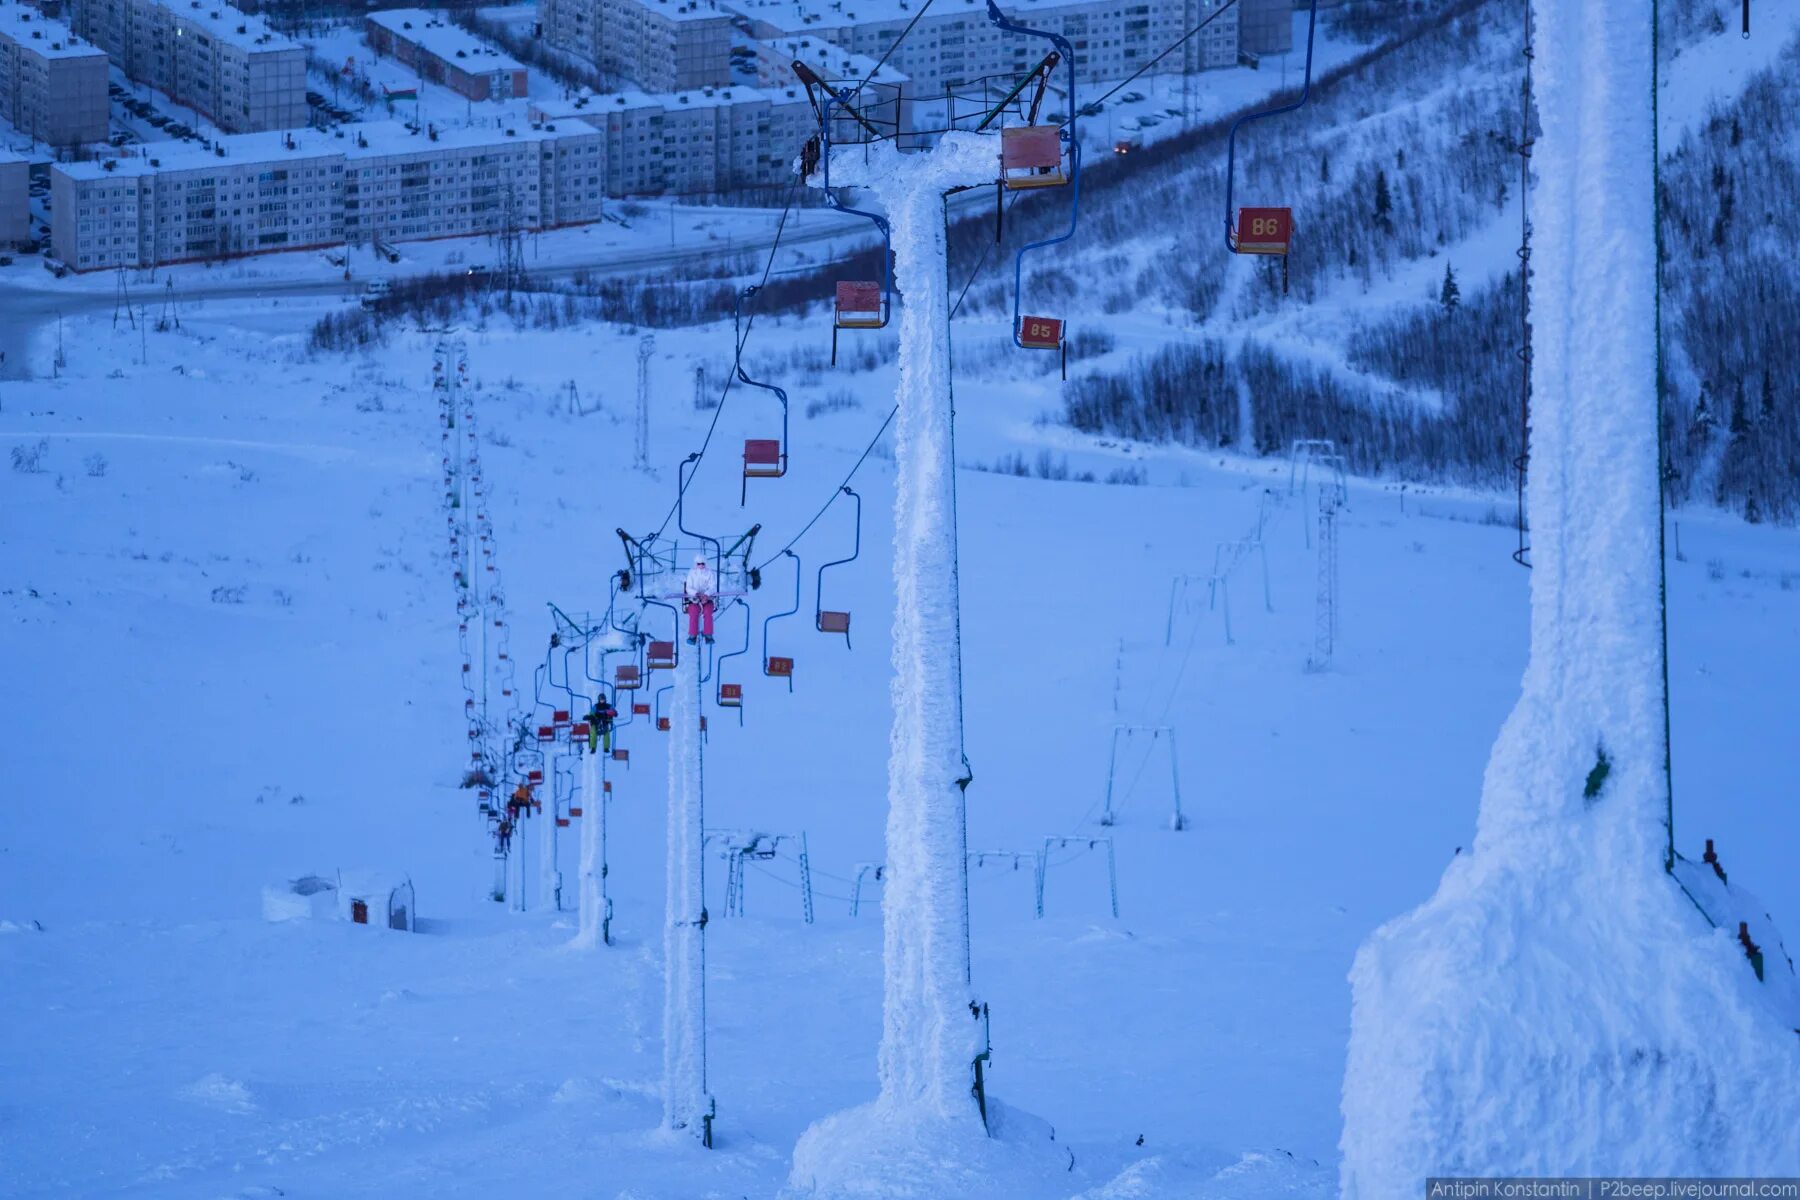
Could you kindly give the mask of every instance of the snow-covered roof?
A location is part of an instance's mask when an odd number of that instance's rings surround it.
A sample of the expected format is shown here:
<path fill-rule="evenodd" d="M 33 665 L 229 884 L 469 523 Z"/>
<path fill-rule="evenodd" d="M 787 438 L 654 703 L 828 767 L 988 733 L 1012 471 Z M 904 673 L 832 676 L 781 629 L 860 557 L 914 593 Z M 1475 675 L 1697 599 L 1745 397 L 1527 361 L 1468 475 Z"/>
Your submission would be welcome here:
<path fill-rule="evenodd" d="M 368 14 L 366 21 L 385 29 L 396 37 L 416 44 L 428 53 L 461 69 L 473 72 L 513 71 L 526 69 L 524 65 L 473 34 L 423 9 L 392 9 Z"/>
<path fill-rule="evenodd" d="M 35 55 L 48 59 L 65 59 L 97 56 L 105 58 L 104 51 L 74 34 L 66 23 L 45 16 L 36 9 L 14 0 L 4 0 L 0 5 L 0 35 L 12 40 Z"/>
<path fill-rule="evenodd" d="M 715 108 L 754 102 L 765 102 L 778 105 L 805 100 L 804 93 L 796 81 L 794 87 L 762 88 L 745 85 L 734 85 L 677 92 L 649 93 L 634 90 L 564 99 L 533 100 L 529 105 L 533 120 L 555 120 L 564 118 L 591 119 L 611 113 L 643 109 Z"/>
<path fill-rule="evenodd" d="M 635 0 L 638 6 L 644 10 L 671 21 L 682 22 L 705 19 L 728 19 L 731 14 L 727 7 L 713 0 Z"/>
<path fill-rule="evenodd" d="M 259 52 L 286 50 L 303 50 L 301 44 L 275 30 L 266 19 L 220 2 L 205 3 L 201 0 L 189 0 L 185 7 L 174 0 L 163 5 L 175 20 L 178 36 L 187 28 L 195 29 L 221 42 Z"/>
<path fill-rule="evenodd" d="M 890 22 L 906 24 L 919 16 L 926 0 L 721 0 L 733 13 L 787 30 L 834 28 Z M 1002 9 L 1011 17 L 1062 9 L 1091 10 L 1100 7 L 1100 0 L 1007 0 Z M 987 22 L 985 0 L 936 0 L 926 20 L 931 23 L 966 16 Z"/>
<path fill-rule="evenodd" d="M 162 142 L 143 146 L 137 154 L 110 159 L 55 164 L 53 170 L 79 180 L 138 177 L 163 172 L 250 165 L 340 155 L 350 164 L 364 158 L 482 147 L 506 147 L 554 139 L 558 134 L 534 129 L 522 121 L 508 127 L 437 128 L 435 141 L 425 127 L 416 131 L 398 120 L 349 125 L 328 133 L 312 129 L 265 132 L 223 136 L 215 140 L 210 150 L 195 142 Z"/>

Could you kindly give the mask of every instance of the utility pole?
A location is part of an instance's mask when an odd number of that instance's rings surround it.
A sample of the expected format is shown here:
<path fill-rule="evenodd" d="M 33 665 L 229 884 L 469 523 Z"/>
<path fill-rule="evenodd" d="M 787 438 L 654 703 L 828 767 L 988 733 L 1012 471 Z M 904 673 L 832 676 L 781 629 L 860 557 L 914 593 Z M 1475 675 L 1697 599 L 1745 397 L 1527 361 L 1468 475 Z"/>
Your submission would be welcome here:
<path fill-rule="evenodd" d="M 634 468 L 646 472 L 650 470 L 649 451 L 649 365 L 654 351 L 655 341 L 653 335 L 645 334 L 640 339 L 638 350 L 638 380 Z"/>

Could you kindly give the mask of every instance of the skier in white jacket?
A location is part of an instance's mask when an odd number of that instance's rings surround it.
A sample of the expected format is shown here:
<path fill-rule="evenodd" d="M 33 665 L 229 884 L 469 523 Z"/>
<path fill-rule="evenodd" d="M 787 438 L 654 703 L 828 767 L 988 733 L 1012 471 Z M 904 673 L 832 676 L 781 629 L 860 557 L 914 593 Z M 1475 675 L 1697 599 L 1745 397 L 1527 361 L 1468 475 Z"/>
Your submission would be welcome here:
<path fill-rule="evenodd" d="M 714 640 L 714 616 L 716 604 L 717 586 L 715 577 L 703 554 L 699 554 L 685 579 L 683 589 L 683 603 L 688 616 L 688 644 L 694 644 L 703 631 L 705 639 L 710 645 Z"/>

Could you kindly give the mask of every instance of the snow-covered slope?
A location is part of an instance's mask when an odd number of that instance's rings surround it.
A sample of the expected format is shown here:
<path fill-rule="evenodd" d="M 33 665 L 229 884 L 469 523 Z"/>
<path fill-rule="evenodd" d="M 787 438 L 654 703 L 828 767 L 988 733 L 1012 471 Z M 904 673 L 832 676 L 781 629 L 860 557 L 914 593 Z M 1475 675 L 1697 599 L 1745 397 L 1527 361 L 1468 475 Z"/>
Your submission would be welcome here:
<path fill-rule="evenodd" d="M 0 472 L 0 650 L 16 801 L 0 838 L 0 1017 L 12 1115 L 0 1130 L 0 1193 L 23 1196 L 774 1195 L 809 1123 L 871 1097 L 880 1020 L 879 885 L 865 875 L 860 917 L 848 916 L 858 864 L 881 862 L 887 754 L 892 467 L 879 451 L 862 467 L 863 557 L 827 578 L 832 602 L 855 613 L 855 649 L 810 627 L 815 567 L 850 550 L 849 512 L 833 508 L 802 541 L 802 615 L 772 625 L 770 651 L 797 657 L 795 692 L 746 670 L 743 727 L 709 704 L 707 825 L 807 833 L 818 920 L 804 925 L 791 855 L 751 866 L 743 918 L 722 916 L 724 871 L 708 869 L 708 1082 L 721 1111 L 715 1152 L 660 1139 L 663 741 L 640 719 L 624 728 L 609 823 L 615 946 L 573 952 L 574 914 L 510 917 L 487 898 L 493 862 L 467 790 L 454 595 L 443 544 L 430 335 L 401 331 L 372 357 L 310 360 L 300 350 L 313 308 L 289 301 L 212 306 L 145 340 L 104 320 L 69 322 L 70 369 L 5 391 L 0 434 L 39 455 L 42 473 Z M 1053 373 L 1003 345 L 1003 322 L 958 320 L 959 451 L 967 467 L 1043 457 L 1047 473 L 1144 478 L 1138 487 L 965 470 L 960 476 L 974 969 L 993 1014 L 993 1088 L 1048 1121 L 1075 1158 L 1067 1195 L 1252 1197 L 1331 1194 L 1352 952 L 1379 921 L 1428 895 L 1443 863 L 1471 841 L 1481 762 L 1523 669 L 1526 581 L 1492 497 L 1353 484 L 1341 525 L 1340 641 L 1333 671 L 1313 674 L 1314 495 L 1288 497 L 1286 467 L 1079 437 L 1037 417 L 1056 406 Z M 551 628 L 545 602 L 597 609 L 621 560 L 613 528 L 653 529 L 673 498 L 674 470 L 714 414 L 690 409 L 694 365 L 728 355 L 729 328 L 658 334 L 650 476 L 631 471 L 636 330 L 517 331 L 495 319 L 468 339 L 518 657 L 530 664 Z M 1792 630 L 1793 534 L 1695 515 L 1683 519 L 1671 590 L 1677 845 L 1697 860 L 1704 835 L 1787 929 L 1800 917 L 1788 850 L 1799 830 L 1773 799 L 1800 786 L 1784 744 L 1784 697 L 1800 656 Z M 771 402 L 734 389 L 690 497 L 689 521 L 718 532 L 764 522 L 760 546 L 776 550 L 827 500 L 886 415 L 891 367 L 823 369 L 827 330 L 814 323 L 759 321 L 755 346 L 795 393 L 793 472 L 738 501 L 737 444 L 774 426 Z M 422 933 L 260 919 L 263 885 L 358 866 L 411 874 Z M 1166 742 L 1121 750 L 1111 827 L 1099 825 L 1113 725 L 1173 725 L 1186 832 L 1171 832 Z M 1256 556 L 1228 576 L 1229 615 L 1205 601 L 1217 545 L 1251 533 L 1264 513 L 1273 612 L 1263 611 Z M 754 600 L 753 665 L 764 616 L 790 605 L 790 574 L 777 565 Z M 1049 836 L 1075 838 L 1053 850 L 1038 921 L 1031 858 Z M 1104 836 L 1113 838 L 1120 918 L 1110 917 Z M 590 415 L 570 413 L 570 378 Z"/>

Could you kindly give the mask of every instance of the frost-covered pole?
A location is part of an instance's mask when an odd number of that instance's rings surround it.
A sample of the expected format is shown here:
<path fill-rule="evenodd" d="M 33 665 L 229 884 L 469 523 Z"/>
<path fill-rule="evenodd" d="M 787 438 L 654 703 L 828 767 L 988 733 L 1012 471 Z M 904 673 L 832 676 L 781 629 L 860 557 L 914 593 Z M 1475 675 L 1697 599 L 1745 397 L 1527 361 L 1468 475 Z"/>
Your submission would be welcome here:
<path fill-rule="evenodd" d="M 1356 959 L 1344 1106 L 1342 1195 L 1349 1200 L 1416 1194 L 1426 1176 L 1741 1176 L 1800 1172 L 1800 1046 L 1727 928 L 1716 928 L 1665 869 L 1668 805 L 1660 583 L 1653 7 L 1651 0 L 1535 0 L 1539 116 L 1530 290 L 1533 344 L 1529 503 L 1532 538 L 1531 651 L 1520 698 L 1497 740 L 1485 776 L 1473 852 L 1456 857 L 1431 901 L 1373 934 Z"/>
<path fill-rule="evenodd" d="M 547 753 L 544 760 L 546 778 L 539 788 L 541 809 L 534 815 L 540 822 L 539 833 L 541 905 L 554 911 L 558 906 L 557 835 L 556 819 L 559 808 L 561 776 L 556 768 L 556 755 Z"/>
<path fill-rule="evenodd" d="M 703 875 L 703 759 L 699 724 L 701 717 L 700 646 L 680 647 L 671 694 L 667 829 L 664 1031 L 664 1127 L 670 1130 L 684 1130 L 710 1144 L 713 1101 L 706 1091 L 704 933 L 706 922 Z"/>
<path fill-rule="evenodd" d="M 590 949 L 600 941 L 603 918 L 604 884 L 600 874 L 603 869 L 606 805 L 603 789 L 604 760 L 597 739 L 593 750 L 583 755 L 580 789 L 583 810 L 579 848 L 579 923 L 574 945 Z M 591 642 L 584 648 L 585 675 L 591 676 L 593 648 Z"/>
<path fill-rule="evenodd" d="M 884 1025 L 879 1057 L 880 1105 L 938 1119 L 982 1120 L 972 1089 L 974 1059 L 983 1047 L 983 1028 L 974 1015 L 969 953 L 958 592 L 949 328 L 943 195 L 951 187 L 991 184 L 998 168 L 994 137 L 951 132 L 927 153 L 902 155 L 890 144 L 834 148 L 832 183 L 864 186 L 876 194 L 891 222 L 897 288 L 905 299 L 899 310 L 900 375 L 897 388 L 893 662 L 893 701 L 884 900 Z"/>

